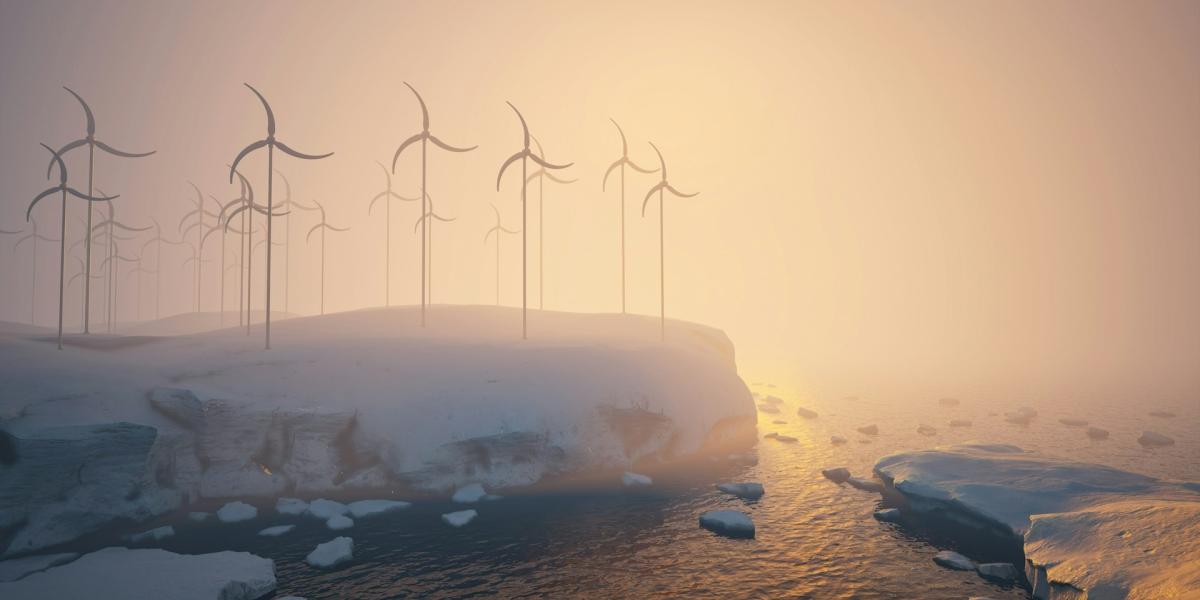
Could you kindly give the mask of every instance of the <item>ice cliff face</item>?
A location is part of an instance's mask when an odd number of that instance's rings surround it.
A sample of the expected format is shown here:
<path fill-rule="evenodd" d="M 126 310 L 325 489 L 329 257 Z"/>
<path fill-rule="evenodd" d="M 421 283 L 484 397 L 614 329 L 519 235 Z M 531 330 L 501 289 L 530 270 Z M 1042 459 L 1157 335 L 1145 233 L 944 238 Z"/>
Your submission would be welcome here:
<path fill-rule="evenodd" d="M 634 316 L 545 313 L 531 323 L 543 336 L 523 343 L 508 330 L 515 310 L 471 307 L 435 307 L 429 330 L 416 329 L 406 308 L 283 321 L 277 326 L 277 348 L 267 353 L 237 331 L 183 338 L 150 339 L 103 350 L 73 348 L 57 353 L 50 344 L 0 333 L 0 438 L 0 545 L 9 556 L 47 548 L 116 522 L 144 520 L 204 499 L 353 494 L 381 490 L 440 494 L 472 482 L 496 489 L 607 470 L 618 472 L 648 461 L 668 461 L 753 440 L 754 404 L 733 363 L 732 345 L 719 330 L 673 322 L 667 344 L 657 341 L 656 321 Z"/>

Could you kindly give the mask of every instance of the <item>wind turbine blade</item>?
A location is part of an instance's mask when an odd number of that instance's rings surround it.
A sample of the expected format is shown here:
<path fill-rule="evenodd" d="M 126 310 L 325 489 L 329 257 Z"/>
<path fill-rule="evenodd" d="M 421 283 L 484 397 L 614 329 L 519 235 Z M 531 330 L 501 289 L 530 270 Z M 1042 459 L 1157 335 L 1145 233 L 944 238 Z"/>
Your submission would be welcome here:
<path fill-rule="evenodd" d="M 247 87 L 256 95 L 263 105 L 268 119 L 268 136 L 273 136 L 275 132 L 275 118 L 272 110 L 267 101 L 260 92 L 248 83 L 243 83 Z"/>
<path fill-rule="evenodd" d="M 197 198 L 196 205 L 198 210 L 202 209 L 203 201 L 203 195 L 200 189 L 192 181 L 187 181 L 188 185 L 193 188 Z"/>
<path fill-rule="evenodd" d="M 520 230 L 511 230 L 507 228 L 503 227 L 500 227 L 500 230 L 506 233 L 513 234 L 520 233 Z"/>
<path fill-rule="evenodd" d="M 493 211 L 496 219 L 496 223 L 497 223 L 496 227 L 500 226 L 501 217 L 500 213 L 498 209 L 493 202 L 489 204 Z"/>
<path fill-rule="evenodd" d="M 531 135 L 530 137 L 534 146 L 536 149 L 536 156 L 540 157 L 544 157 L 544 150 L 537 137 Z"/>
<path fill-rule="evenodd" d="M 341 228 L 329 225 L 326 225 L 327 229 L 338 232 L 343 232 L 348 231 L 351 229 L 349 227 Z"/>
<path fill-rule="evenodd" d="M 652 142 L 648 142 L 652 147 L 656 153 L 659 159 L 662 178 L 664 182 L 667 180 L 667 172 L 665 162 L 661 153 L 656 145 Z"/>
<path fill-rule="evenodd" d="M 200 248 L 203 249 L 205 243 L 210 236 L 215 233 L 221 230 L 215 227 L 208 230 L 201 238 L 200 244 Z"/>
<path fill-rule="evenodd" d="M 224 230 L 227 232 L 230 231 L 230 224 L 234 221 L 232 219 L 250 206 L 247 204 L 243 204 L 229 214 L 230 215 L 226 218 Z"/>
<path fill-rule="evenodd" d="M 333 155 L 332 152 L 319 155 L 313 155 L 302 153 L 291 148 L 282 142 L 277 140 L 276 139 L 275 146 L 286 153 L 294 157 L 307 160 L 316 160 L 325 158 Z"/>
<path fill-rule="evenodd" d="M 526 179 L 526 183 L 532 183 L 536 179 L 546 174 L 546 170 L 540 168 L 539 169 L 528 175 Z"/>
<path fill-rule="evenodd" d="M 603 178 L 602 183 L 602 191 L 606 191 L 606 184 L 607 180 L 612 172 L 620 166 L 626 159 L 622 158 L 617 160 L 613 163 L 610 166 L 606 171 Z"/>
<path fill-rule="evenodd" d="M 654 168 L 650 169 L 644 168 L 638 165 L 630 159 L 626 158 L 625 161 L 627 165 L 628 165 L 636 171 L 647 174 L 658 172 L 659 168 Z"/>
<path fill-rule="evenodd" d="M 418 100 L 421 109 L 423 122 L 423 131 L 428 132 L 430 125 L 430 121 L 427 107 L 419 93 L 408 82 L 403 82 L 414 94 Z"/>
<path fill-rule="evenodd" d="M 119 195 L 100 197 L 90 196 L 67 186 L 66 191 L 77 198 L 92 202 L 107 202 L 120 197 Z"/>
<path fill-rule="evenodd" d="M 179 232 L 182 236 L 186 236 L 191 230 L 200 225 L 200 222 L 191 222 L 188 226 L 184 228 Z"/>
<path fill-rule="evenodd" d="M 372 214 L 373 208 L 378 200 L 382 198 L 386 198 L 388 195 L 388 191 L 383 191 L 378 194 L 371 199 L 368 209 L 368 215 Z"/>
<path fill-rule="evenodd" d="M 670 192 L 674 195 L 678 197 L 685 198 L 689 198 L 697 196 L 699 192 L 689 194 L 681 192 L 669 184 L 668 183 L 665 187 L 666 190 Z"/>
<path fill-rule="evenodd" d="M 248 179 L 243 176 L 240 172 L 236 172 L 245 197 L 244 201 L 250 204 L 254 204 L 254 191 L 252 186 Z"/>
<path fill-rule="evenodd" d="M 573 165 L 573 162 L 560 165 L 550 163 L 535 155 L 530 154 L 530 158 L 535 162 L 540 165 L 548 169 L 562 169 L 567 168 Z"/>
<path fill-rule="evenodd" d="M 469 147 L 457 147 L 449 145 L 430 133 L 429 140 L 439 147 L 447 151 L 463 153 L 464 152 L 468 152 L 477 148 L 477 145 Z"/>
<path fill-rule="evenodd" d="M 6 230 L 0 229 L 0 234 L 15 234 L 20 233 L 23 231 L 21 230 Z"/>
<path fill-rule="evenodd" d="M 420 133 L 414 135 L 403 142 L 398 148 L 394 154 L 392 165 L 392 173 L 394 173 L 396 164 L 401 154 L 407 147 L 416 142 L 421 140 L 425 133 Z"/>
<path fill-rule="evenodd" d="M 285 197 L 282 202 L 281 206 L 287 205 L 291 200 L 291 195 L 292 191 L 290 182 L 284 174 L 278 169 L 274 169 L 274 173 L 278 175 L 283 181 L 285 189 Z"/>
<path fill-rule="evenodd" d="M 628 145 L 627 140 L 622 128 L 620 126 L 615 120 L 610 117 L 610 120 L 618 130 L 622 143 L 622 157 L 628 157 Z"/>
<path fill-rule="evenodd" d="M 573 183 L 578 181 L 578 178 L 570 179 L 562 179 L 557 177 L 549 172 L 544 172 L 545 176 L 550 179 L 550 180 L 560 184 L 568 184 Z"/>
<path fill-rule="evenodd" d="M 458 217 L 448 217 L 450 218 L 440 216 L 435 213 L 431 213 L 432 217 L 437 220 L 444 222 L 451 222 L 455 221 Z"/>
<path fill-rule="evenodd" d="M 524 150 L 517 153 L 508 158 L 502 165 L 498 173 L 496 187 L 497 191 L 499 191 L 502 177 L 506 169 L 514 162 L 526 156 L 528 150 Z"/>
<path fill-rule="evenodd" d="M 517 115 L 521 123 L 523 130 L 523 145 L 524 149 L 528 150 L 530 146 L 530 140 L 531 136 L 526 122 L 519 110 L 510 102 L 506 101 L 506 102 Z"/>
<path fill-rule="evenodd" d="M 414 234 L 418 229 L 423 221 L 431 214 L 427 213 L 420 216 L 414 224 L 413 230 Z"/>
<path fill-rule="evenodd" d="M 118 150 L 99 140 L 95 140 L 95 145 L 106 152 L 112 155 L 129 158 L 136 158 L 149 156 L 157 153 L 154 150 L 143 153 L 132 153 Z"/>
<path fill-rule="evenodd" d="M 139 232 L 146 231 L 152 228 L 151 226 L 141 227 L 135 227 L 129 226 L 119 222 L 113 222 L 114 227 L 130 232 Z"/>
<path fill-rule="evenodd" d="M 314 211 L 320 209 L 319 205 L 313 206 L 308 206 L 301 203 L 297 201 L 293 200 L 292 203 L 295 206 L 303 210 Z"/>
<path fill-rule="evenodd" d="M 95 130 L 95 120 L 92 112 L 90 108 L 80 95 L 68 87 L 64 86 L 63 88 L 74 96 L 82 106 L 86 116 L 87 126 L 87 132 L 89 137 L 94 136 Z"/>
<path fill-rule="evenodd" d="M 388 192 L 391 196 L 399 200 L 409 202 L 419 201 L 421 199 L 418 197 L 408 197 L 402 196 L 397 193 L 393 191 L 392 192 Z"/>
<path fill-rule="evenodd" d="M 390 189 L 392 184 L 391 179 L 391 173 L 383 163 L 376 161 L 376 164 L 380 166 L 384 173 L 387 180 L 387 188 Z"/>
<path fill-rule="evenodd" d="M 198 209 L 193 209 L 187 213 L 181 218 L 179 223 L 177 226 L 177 231 L 181 231 L 184 226 L 184 223 L 190 218 L 198 212 Z"/>
<path fill-rule="evenodd" d="M 65 186 L 68 177 L 66 167 L 59 154 L 47 145 L 42 143 L 42 147 L 52 154 L 52 162 L 58 165 L 60 173 L 60 185 Z"/>
<path fill-rule="evenodd" d="M 245 147 L 236 157 L 230 167 L 229 183 L 233 183 L 234 176 L 238 165 L 242 159 L 250 153 L 267 145 L 269 143 L 265 140 L 259 140 Z"/>
<path fill-rule="evenodd" d="M 499 228 L 500 227 L 496 226 L 491 228 L 485 233 L 485 237 L 483 239 L 483 244 L 486 245 L 492 233 L 498 232 Z"/>
<path fill-rule="evenodd" d="M 28 206 L 26 216 L 26 222 L 30 221 L 31 213 L 35 205 L 44 198 L 56 192 L 60 192 L 62 188 L 58 187 L 48 189 L 37 195 Z"/>
<path fill-rule="evenodd" d="M 87 139 L 80 139 L 71 142 L 61 147 L 56 153 L 60 156 L 65 155 L 65 153 L 77 147 L 83 146 L 87 143 Z M 55 162 L 52 158 L 48 164 L 46 177 L 49 179 Z"/>
<path fill-rule="evenodd" d="M 311 228 L 306 235 L 305 239 L 306 243 L 308 243 L 312 234 L 313 233 L 322 227 L 323 223 L 318 223 Z"/>
<path fill-rule="evenodd" d="M 654 193 L 658 191 L 666 186 L 666 182 L 660 182 L 650 189 L 647 193 L 644 200 L 641 213 L 644 218 L 645 212 L 648 203 L 654 194 Z"/>

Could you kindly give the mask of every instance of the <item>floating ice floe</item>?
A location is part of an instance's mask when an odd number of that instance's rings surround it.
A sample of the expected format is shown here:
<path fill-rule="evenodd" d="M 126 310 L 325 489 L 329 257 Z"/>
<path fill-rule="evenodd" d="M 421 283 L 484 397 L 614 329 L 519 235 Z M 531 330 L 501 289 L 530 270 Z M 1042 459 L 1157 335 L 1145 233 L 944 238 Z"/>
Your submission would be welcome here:
<path fill-rule="evenodd" d="M 761 483 L 751 482 L 746 482 L 742 483 L 732 483 L 718 484 L 717 488 L 721 491 L 741 498 L 754 500 L 762 497 L 765 492 L 764 488 Z"/>
<path fill-rule="evenodd" d="M 159 549 L 129 549 L 121 547 L 109 547 L 83 556 L 71 562 L 32 574 L 13 582 L 0 584 L 0 598 L 7 600 L 54 600 L 95 599 L 150 600 L 154 599 L 189 600 L 255 600 L 271 593 L 277 587 L 273 561 L 249 553 L 228 551 L 195 555 L 178 554 Z"/>
<path fill-rule="evenodd" d="M 786 425 L 787 421 L 779 419 L 772 420 L 772 424 L 781 425 Z"/>
<path fill-rule="evenodd" d="M 276 537 L 284 535 L 294 529 L 295 525 L 279 525 L 265 528 L 259 531 L 257 535 L 267 537 Z"/>
<path fill-rule="evenodd" d="M 131 543 L 136 544 L 159 541 L 175 536 L 175 531 L 173 527 L 168 525 L 142 532 L 125 536 L 126 540 Z"/>
<path fill-rule="evenodd" d="M 80 554 L 74 553 L 56 553 L 58 554 L 38 555 L 0 561 L 0 583 L 15 581 L 34 573 L 67 563 L 78 558 Z"/>
<path fill-rule="evenodd" d="M 847 439 L 841 436 L 833 435 L 835 436 L 831 436 L 830 441 L 832 445 L 842 445 L 848 443 Z"/>
<path fill-rule="evenodd" d="M 850 477 L 845 481 L 849 485 L 860 490 L 875 493 L 881 493 L 884 491 L 885 487 L 883 483 L 877 480 L 858 477 Z"/>
<path fill-rule="evenodd" d="M 312 501 L 308 504 L 305 513 L 310 516 L 322 520 L 327 520 L 334 516 L 345 515 L 349 512 L 348 506 L 340 502 L 320 498 Z"/>
<path fill-rule="evenodd" d="M 1078 597 L 1104 597 L 1105 590 L 1122 590 L 1120 598 L 1171 598 L 1180 589 L 1200 589 L 1200 536 L 1195 535 L 1196 523 L 1200 523 L 1200 491 L 1195 484 L 1162 480 L 1101 465 L 1062 460 L 1002 444 L 969 444 L 931 450 L 899 453 L 878 460 L 874 469 L 887 485 L 908 498 L 911 519 L 934 513 L 973 525 L 980 531 L 993 531 L 1008 543 L 1023 544 L 1026 574 L 1035 598 L 1047 600 L 1073 588 Z"/>
<path fill-rule="evenodd" d="M 887 508 L 874 511 L 873 515 L 875 519 L 886 522 L 895 522 L 900 520 L 901 516 L 901 511 L 896 508 Z"/>
<path fill-rule="evenodd" d="M 763 400 L 764 403 L 774 405 L 783 403 L 782 399 L 776 396 L 772 395 L 767 395 Z"/>
<path fill-rule="evenodd" d="M 761 412 L 769 414 L 779 414 L 780 410 L 777 406 L 768 404 L 759 404 L 757 409 Z"/>
<path fill-rule="evenodd" d="M 925 424 L 918 425 L 917 431 L 919 434 L 927 436 L 933 436 L 937 434 L 937 430 L 933 427 Z"/>
<path fill-rule="evenodd" d="M 939 552 L 933 557 L 933 561 L 938 565 L 952 569 L 968 571 L 977 569 L 975 563 L 965 556 L 953 551 L 944 550 Z"/>
<path fill-rule="evenodd" d="M 865 435 L 877 435 L 879 431 L 878 426 L 873 424 L 866 426 L 857 428 L 857 431 Z"/>
<path fill-rule="evenodd" d="M 1152 431 L 1144 431 L 1142 435 L 1138 439 L 1139 444 L 1148 448 L 1169 446 L 1174 444 L 1175 440 L 1168 436 Z"/>
<path fill-rule="evenodd" d="M 1014 565 L 1009 563 L 985 563 L 977 565 L 977 571 L 979 575 L 985 578 L 1001 581 L 1013 581 L 1018 579 L 1018 571 Z"/>
<path fill-rule="evenodd" d="M 335 567 L 353 559 L 353 541 L 351 537 L 340 536 L 328 542 L 320 544 L 306 556 L 306 562 L 312 566 L 326 569 Z"/>
<path fill-rule="evenodd" d="M 768 438 L 773 439 L 779 442 L 786 443 L 794 443 L 798 441 L 797 438 L 775 432 L 772 432 L 765 435 L 764 438 Z"/>
<path fill-rule="evenodd" d="M 326 522 L 326 526 L 331 530 L 335 530 L 335 531 L 347 529 L 353 527 L 354 521 L 350 518 L 344 515 L 332 515 Z"/>
<path fill-rule="evenodd" d="M 636 472 L 625 471 L 622 475 L 622 484 L 627 487 L 644 486 L 648 486 L 652 484 L 652 478 L 646 475 L 635 473 Z"/>
<path fill-rule="evenodd" d="M 954 419 L 949 422 L 949 426 L 959 428 L 968 427 L 972 427 L 972 421 L 963 419 Z"/>
<path fill-rule="evenodd" d="M 211 515 L 211 513 L 205 512 L 189 512 L 187 517 L 190 521 L 199 523 L 200 522 L 205 522 Z"/>
<path fill-rule="evenodd" d="M 1059 423 L 1068 427 L 1084 427 L 1088 426 L 1088 421 L 1083 419 L 1075 418 L 1058 418 Z"/>
<path fill-rule="evenodd" d="M 838 468 L 823 469 L 821 472 L 823 476 L 830 480 L 840 484 L 846 482 L 851 476 L 850 471 L 844 467 L 836 467 Z"/>
<path fill-rule="evenodd" d="M 812 410 L 808 409 L 804 407 L 797 407 L 797 415 L 803 418 L 808 419 L 814 419 L 818 417 L 818 413 Z"/>
<path fill-rule="evenodd" d="M 234 501 L 226 504 L 217 511 L 217 518 L 223 523 L 234 523 L 253 519 L 257 517 L 257 508 L 244 502 Z"/>
<path fill-rule="evenodd" d="M 488 494 L 481 484 L 477 483 L 472 483 L 457 489 L 452 496 L 452 501 L 459 503 L 475 503 L 485 498 Z"/>
<path fill-rule="evenodd" d="M 743 512 L 732 510 L 717 510 L 703 513 L 699 518 L 700 526 L 720 535 L 737 538 L 753 538 L 755 534 L 755 526 L 750 516 Z"/>
<path fill-rule="evenodd" d="M 296 498 L 281 497 L 277 499 L 275 510 L 280 514 L 291 515 L 300 515 L 306 512 L 309 506 L 307 502 Z"/>
<path fill-rule="evenodd" d="M 1028 407 L 1023 407 L 1013 412 L 1005 413 L 1005 420 L 1011 423 L 1021 425 L 1028 425 L 1038 414 L 1036 410 Z"/>
<path fill-rule="evenodd" d="M 350 515 L 357 519 L 409 508 L 411 503 L 402 501 L 388 500 L 362 500 L 353 502 L 347 505 Z"/>
<path fill-rule="evenodd" d="M 453 527 L 462 527 L 468 524 L 478 516 L 477 510 L 472 509 L 465 510 L 442 514 L 441 517 L 444 522 Z"/>
<path fill-rule="evenodd" d="M 1089 438 L 1096 440 L 1107 439 L 1109 436 L 1109 432 L 1104 429 L 1096 427 L 1089 427 L 1086 433 Z"/>

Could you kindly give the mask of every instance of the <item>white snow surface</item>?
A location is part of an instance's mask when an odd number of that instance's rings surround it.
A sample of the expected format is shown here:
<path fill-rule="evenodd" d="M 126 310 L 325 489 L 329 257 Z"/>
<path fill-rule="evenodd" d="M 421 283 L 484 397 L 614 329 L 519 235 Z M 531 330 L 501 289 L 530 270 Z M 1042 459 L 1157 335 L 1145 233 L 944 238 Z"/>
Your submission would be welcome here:
<path fill-rule="evenodd" d="M 332 568 L 353 559 L 353 538 L 342 536 L 321 544 L 306 556 L 306 562 L 312 566 L 320 568 Z"/>
<path fill-rule="evenodd" d="M 256 600 L 277 588 L 273 561 L 244 552 L 221 552 L 197 555 L 181 555 L 159 549 L 129 549 L 121 547 L 109 547 L 83 556 L 69 563 L 32 574 L 14 582 L 0 584 L 0 598 L 7 600 L 93 600 L 99 598 L 119 598 L 123 600 L 157 600 L 165 598 L 176 600 Z"/>
<path fill-rule="evenodd" d="M 722 332 L 703 326 L 669 320 L 666 343 L 660 342 L 657 319 L 636 315 L 530 312 L 529 340 L 520 340 L 520 310 L 505 307 L 431 306 L 426 329 L 419 326 L 419 308 L 392 307 L 282 320 L 273 325 L 273 350 L 263 351 L 261 324 L 248 337 L 237 327 L 184 336 L 70 336 L 62 352 L 41 335 L 0 334 L 0 425 L 20 457 L 13 466 L 0 465 L 0 528 L 18 526 L 1 556 L 16 556 L 67 541 L 116 521 L 142 522 L 202 499 L 277 498 L 284 493 L 369 497 L 372 491 L 442 493 L 472 482 L 492 489 L 530 485 L 545 479 L 624 469 L 640 460 L 669 460 L 745 442 L 755 425 L 756 407 L 735 366 L 733 346 Z"/>
<path fill-rule="evenodd" d="M 1027 574 L 1037 598 L 1076 597 L 1071 590 L 1082 590 L 1090 600 L 1164 598 L 1200 598 L 1200 527 L 1200 484 L 1161 480 L 1101 465 L 1056 459 L 1009 445 L 974 443 L 922 451 L 898 453 L 878 460 L 874 470 L 886 482 L 907 497 L 914 511 L 946 510 L 1023 539 Z"/>

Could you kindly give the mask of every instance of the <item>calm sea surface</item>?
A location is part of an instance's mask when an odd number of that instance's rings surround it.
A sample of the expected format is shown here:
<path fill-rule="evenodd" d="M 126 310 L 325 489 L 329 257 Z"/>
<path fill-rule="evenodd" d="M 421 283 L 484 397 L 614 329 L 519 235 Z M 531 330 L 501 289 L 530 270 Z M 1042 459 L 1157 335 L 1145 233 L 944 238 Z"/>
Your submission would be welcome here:
<path fill-rule="evenodd" d="M 514 495 L 476 505 L 480 517 L 462 529 L 443 525 L 438 515 L 465 507 L 448 503 L 419 503 L 404 511 L 357 521 L 353 528 L 335 534 L 313 519 L 277 516 L 272 508 L 260 507 L 260 519 L 239 525 L 175 524 L 179 534 L 160 546 L 177 552 L 248 551 L 276 560 L 280 596 L 294 594 L 309 598 L 498 597 L 881 598 L 964 599 L 970 596 L 1029 598 L 1024 588 L 988 583 L 973 573 L 938 568 L 930 559 L 939 549 L 961 549 L 981 560 L 1013 559 L 1002 551 L 957 546 L 954 539 L 910 526 L 881 523 L 872 518 L 880 497 L 826 481 L 819 470 L 840 465 L 866 476 L 877 458 L 892 452 L 974 440 L 1010 443 L 1064 457 L 1103 463 L 1156 476 L 1200 480 L 1200 407 L 1169 407 L 1180 414 L 1169 420 L 1147 415 L 1155 407 L 1099 404 L 1073 412 L 1027 402 L 985 405 L 965 399 L 956 408 L 943 407 L 934 399 L 916 405 L 863 398 L 804 403 L 821 414 L 815 421 L 796 417 L 798 402 L 784 391 L 755 385 L 756 391 L 786 398 L 779 415 L 759 413 L 759 436 L 775 431 L 799 439 L 793 444 L 763 438 L 748 456 L 664 472 L 651 472 L 656 483 L 649 489 L 592 489 L 548 495 Z M 700 513 L 724 507 L 750 512 L 758 529 L 754 540 L 725 539 L 697 527 Z M 303 559 L 316 545 L 340 535 L 353 537 L 355 560 L 340 570 L 322 571 L 308 566 Z M 717 492 L 715 483 L 757 480 L 766 486 L 766 496 L 751 503 Z M 1081 417 L 1113 433 L 1107 441 L 1090 441 L 1081 429 L 1060 425 L 1059 417 Z M 1142 429 L 1153 429 L 1177 439 L 1174 447 L 1146 451 L 1135 442 Z M 1006 423 L 1002 413 L 1029 405 L 1040 413 L 1027 427 Z M 298 528 L 279 538 L 257 537 L 260 528 L 294 522 Z M 881 429 L 878 436 L 861 436 L 854 428 L 874 423 Z M 915 433 L 923 422 L 939 430 L 932 438 Z M 949 419 L 970 419 L 972 428 L 949 428 Z M 828 440 L 832 434 L 847 437 L 849 444 L 835 447 Z"/>

